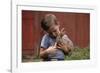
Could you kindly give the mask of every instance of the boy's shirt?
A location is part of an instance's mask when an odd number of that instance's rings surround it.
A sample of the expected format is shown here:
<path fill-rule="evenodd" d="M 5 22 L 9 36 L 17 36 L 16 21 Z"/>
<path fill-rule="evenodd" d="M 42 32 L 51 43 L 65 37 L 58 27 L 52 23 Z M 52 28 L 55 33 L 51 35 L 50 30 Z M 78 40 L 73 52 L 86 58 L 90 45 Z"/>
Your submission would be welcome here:
<path fill-rule="evenodd" d="M 56 38 L 53 38 L 51 37 L 47 34 L 45 34 L 42 39 L 41 43 L 41 47 L 45 49 L 47 49 L 49 47 L 54 45 L 56 41 Z M 63 51 L 59 49 L 57 49 L 57 51 L 53 54 L 49 54 L 48 57 L 50 59 L 64 59 L 64 55 L 65 56 Z M 66 41 L 67 43 L 67 40 L 70 41 L 71 45 L 72 44 L 71 40 L 66 36 L 68 35 L 64 35 L 63 37 Z"/>

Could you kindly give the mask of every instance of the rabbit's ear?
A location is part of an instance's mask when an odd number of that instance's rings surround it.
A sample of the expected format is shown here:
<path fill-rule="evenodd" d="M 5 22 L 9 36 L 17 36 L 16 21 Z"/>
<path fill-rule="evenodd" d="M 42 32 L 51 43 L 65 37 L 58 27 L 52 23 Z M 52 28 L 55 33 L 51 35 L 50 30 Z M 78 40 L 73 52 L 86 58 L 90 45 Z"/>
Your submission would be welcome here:
<path fill-rule="evenodd" d="M 62 28 L 61 31 L 62 33 L 64 30 L 64 28 Z"/>
<path fill-rule="evenodd" d="M 54 45 L 56 48 L 57 43 L 56 41 Z"/>
<path fill-rule="evenodd" d="M 65 33 L 64 28 L 62 28 L 61 31 L 60 35 L 62 38 Z"/>

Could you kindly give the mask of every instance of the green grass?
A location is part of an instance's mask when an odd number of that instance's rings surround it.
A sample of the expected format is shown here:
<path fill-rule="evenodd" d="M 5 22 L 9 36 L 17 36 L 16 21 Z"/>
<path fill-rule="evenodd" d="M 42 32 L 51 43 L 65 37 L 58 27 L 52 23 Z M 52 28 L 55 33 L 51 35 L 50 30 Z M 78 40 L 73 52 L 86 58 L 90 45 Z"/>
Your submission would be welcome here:
<path fill-rule="evenodd" d="M 88 47 L 86 48 L 73 48 L 75 49 L 71 52 L 73 53 L 69 53 L 71 54 L 65 56 L 65 60 L 85 60 L 90 59 L 90 48 Z M 23 58 L 22 61 L 25 62 L 40 62 L 41 60 L 42 59 L 36 58 L 33 59 L 32 57 L 27 57 L 29 58 Z"/>
<path fill-rule="evenodd" d="M 65 60 L 81 60 L 90 59 L 90 50 L 87 46 L 87 48 L 81 48 L 83 49 L 79 48 L 75 48 L 72 53 L 66 56 L 65 55 Z"/>

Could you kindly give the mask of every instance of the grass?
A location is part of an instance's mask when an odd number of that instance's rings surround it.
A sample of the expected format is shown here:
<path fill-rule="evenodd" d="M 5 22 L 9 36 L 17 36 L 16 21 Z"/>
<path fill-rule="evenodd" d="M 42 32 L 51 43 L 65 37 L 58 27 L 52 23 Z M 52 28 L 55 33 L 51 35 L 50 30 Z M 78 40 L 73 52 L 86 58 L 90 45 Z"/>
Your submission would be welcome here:
<path fill-rule="evenodd" d="M 85 60 L 90 59 L 90 48 L 88 47 L 86 48 L 74 48 L 74 49 L 71 54 L 65 56 L 65 60 Z M 29 58 L 23 58 L 22 61 L 25 62 L 40 62 L 42 60 L 40 59 L 34 58 L 34 59 L 31 57 L 27 57 Z"/>
<path fill-rule="evenodd" d="M 66 56 L 65 55 L 65 60 L 81 60 L 90 59 L 90 51 L 89 47 L 85 48 L 75 48 L 72 53 Z"/>

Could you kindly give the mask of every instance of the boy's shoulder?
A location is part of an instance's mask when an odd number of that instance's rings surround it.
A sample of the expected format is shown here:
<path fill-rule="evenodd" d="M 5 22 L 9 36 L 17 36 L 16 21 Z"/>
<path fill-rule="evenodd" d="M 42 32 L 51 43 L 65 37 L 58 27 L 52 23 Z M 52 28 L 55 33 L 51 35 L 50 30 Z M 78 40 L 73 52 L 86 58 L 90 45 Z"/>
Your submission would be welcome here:
<path fill-rule="evenodd" d="M 51 37 L 47 34 L 44 34 L 42 38 L 43 39 L 49 39 Z"/>
<path fill-rule="evenodd" d="M 43 37 L 49 37 L 49 35 L 48 34 L 44 34 Z"/>

